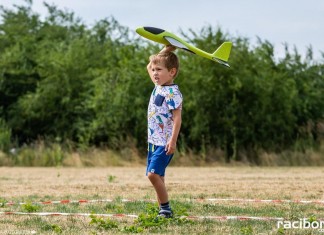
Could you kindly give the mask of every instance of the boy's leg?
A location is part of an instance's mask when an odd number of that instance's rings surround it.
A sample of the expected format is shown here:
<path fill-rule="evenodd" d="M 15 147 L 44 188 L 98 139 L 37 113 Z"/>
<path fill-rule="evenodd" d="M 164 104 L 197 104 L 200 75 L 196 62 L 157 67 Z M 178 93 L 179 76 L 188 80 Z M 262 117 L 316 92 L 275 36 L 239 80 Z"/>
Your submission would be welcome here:
<path fill-rule="evenodd" d="M 164 184 L 165 186 L 164 176 L 160 176 L 160 177 Z M 159 208 L 160 206 L 161 208 L 161 200 L 158 198 Z M 167 201 L 168 199 L 168 192 L 167 194 Z M 166 190 L 166 185 L 165 188 Z M 167 190 L 166 191 L 167 193 Z M 157 196 L 158 197 L 158 194 Z M 162 203 L 163 203 L 163 202 L 162 201 Z"/>
<path fill-rule="evenodd" d="M 152 173 L 148 173 L 148 177 L 152 184 L 156 192 L 158 201 L 159 203 L 159 215 L 157 216 L 161 216 L 166 218 L 170 218 L 173 216 L 172 212 L 168 199 L 168 194 L 165 185 L 164 181 L 164 177 L 157 174 Z"/>
<path fill-rule="evenodd" d="M 157 146 L 149 145 L 149 149 L 146 173 L 156 192 L 160 208 L 159 215 L 168 218 L 172 217 L 172 211 L 168 199 L 168 195 L 165 184 L 164 180 L 165 170 L 168 165 L 172 159 L 173 155 L 166 155 L 165 146 Z"/>
<path fill-rule="evenodd" d="M 164 203 L 168 202 L 168 194 L 165 185 L 164 181 L 164 177 L 154 173 L 150 173 L 149 171 L 148 176 L 148 177 L 154 188 L 156 192 L 158 201 L 160 205 Z"/>

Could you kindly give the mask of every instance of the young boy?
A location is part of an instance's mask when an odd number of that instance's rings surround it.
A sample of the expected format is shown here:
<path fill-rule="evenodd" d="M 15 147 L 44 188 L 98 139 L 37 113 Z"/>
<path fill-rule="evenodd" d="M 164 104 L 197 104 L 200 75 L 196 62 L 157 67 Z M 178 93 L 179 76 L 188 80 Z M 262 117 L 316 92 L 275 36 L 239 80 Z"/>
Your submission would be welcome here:
<path fill-rule="evenodd" d="M 148 109 L 148 145 L 147 168 L 146 173 L 156 192 L 158 201 L 160 206 L 159 216 L 170 218 L 173 216 L 169 201 L 164 179 L 166 168 L 170 162 L 176 149 L 176 144 L 181 125 L 182 96 L 177 85 L 173 83 L 179 69 L 179 62 L 177 57 L 172 51 L 176 49 L 174 46 L 167 46 L 158 54 L 151 56 L 147 69 L 151 79 L 155 86 L 150 98 Z"/>

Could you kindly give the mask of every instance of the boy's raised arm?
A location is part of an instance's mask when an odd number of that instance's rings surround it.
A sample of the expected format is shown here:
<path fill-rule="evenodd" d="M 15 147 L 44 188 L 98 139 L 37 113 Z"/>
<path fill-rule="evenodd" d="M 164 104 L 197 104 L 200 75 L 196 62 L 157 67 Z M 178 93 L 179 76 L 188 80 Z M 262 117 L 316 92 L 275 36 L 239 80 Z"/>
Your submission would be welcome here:
<path fill-rule="evenodd" d="M 166 52 L 164 53 L 175 51 L 177 48 L 175 46 L 171 45 L 167 45 L 158 53 L 163 53 Z"/>

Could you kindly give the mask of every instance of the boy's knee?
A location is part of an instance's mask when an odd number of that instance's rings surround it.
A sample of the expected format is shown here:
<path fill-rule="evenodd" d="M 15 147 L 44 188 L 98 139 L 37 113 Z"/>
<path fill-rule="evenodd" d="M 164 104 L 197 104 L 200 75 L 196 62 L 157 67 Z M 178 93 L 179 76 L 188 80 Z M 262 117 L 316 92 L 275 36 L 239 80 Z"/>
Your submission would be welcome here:
<path fill-rule="evenodd" d="M 156 174 L 154 173 L 149 172 L 147 176 L 149 178 L 147 179 L 151 179 L 150 180 L 155 178 L 156 176 Z"/>
<path fill-rule="evenodd" d="M 153 181 L 158 179 L 161 177 L 157 174 L 149 172 L 147 176 L 150 181 Z"/>

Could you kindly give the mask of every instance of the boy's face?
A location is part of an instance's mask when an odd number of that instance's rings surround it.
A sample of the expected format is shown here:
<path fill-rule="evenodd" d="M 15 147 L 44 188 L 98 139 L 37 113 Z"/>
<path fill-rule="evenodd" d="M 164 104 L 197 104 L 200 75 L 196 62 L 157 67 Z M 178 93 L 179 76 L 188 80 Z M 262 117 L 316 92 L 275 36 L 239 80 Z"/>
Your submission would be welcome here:
<path fill-rule="evenodd" d="M 153 78 L 152 79 L 155 84 L 160 85 L 168 85 L 173 84 L 173 80 L 176 73 L 176 69 L 174 68 L 168 70 L 163 63 L 157 63 L 151 65 L 152 74 Z"/>

